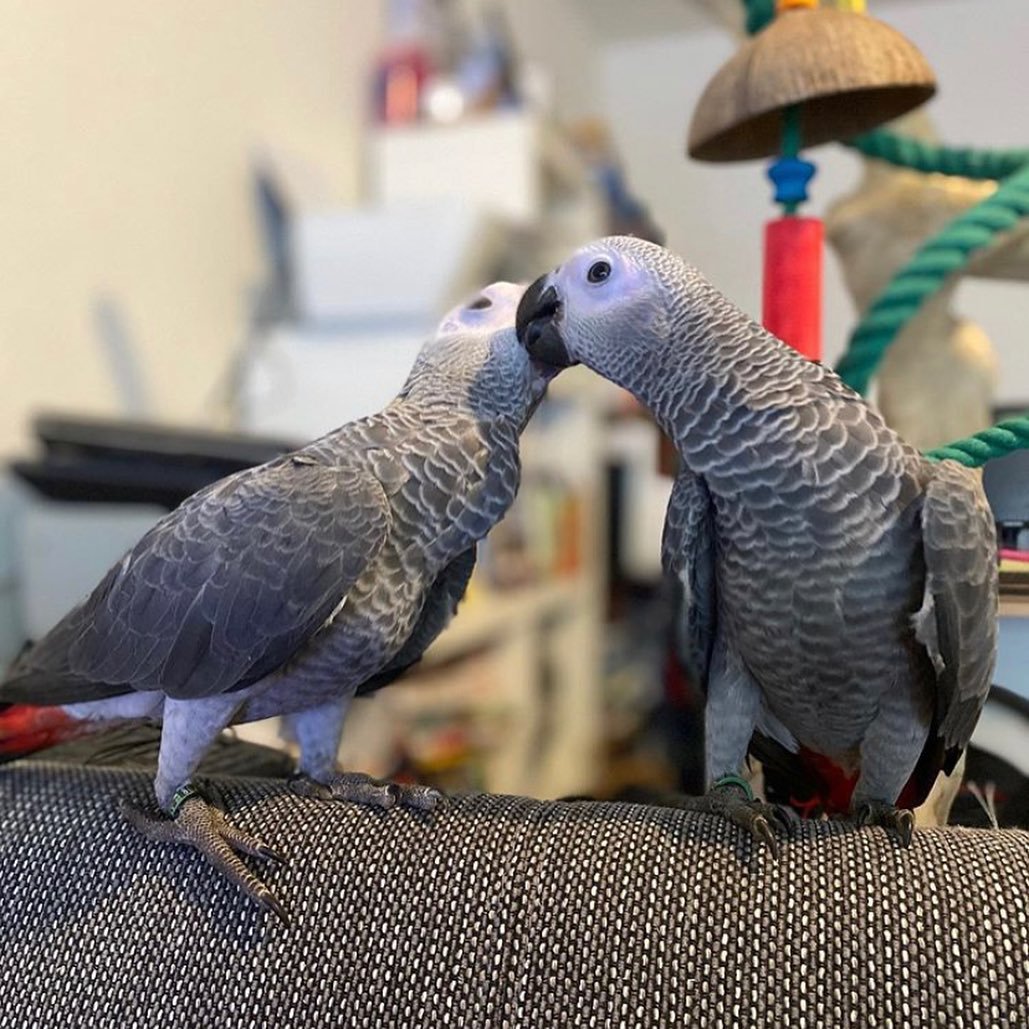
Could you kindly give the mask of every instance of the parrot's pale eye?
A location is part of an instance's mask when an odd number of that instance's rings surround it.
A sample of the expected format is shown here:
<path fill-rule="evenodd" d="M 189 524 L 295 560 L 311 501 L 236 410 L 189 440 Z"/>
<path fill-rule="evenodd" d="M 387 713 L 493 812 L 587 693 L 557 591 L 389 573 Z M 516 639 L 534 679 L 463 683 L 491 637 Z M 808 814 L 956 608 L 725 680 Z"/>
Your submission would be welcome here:
<path fill-rule="evenodd" d="M 470 310 L 483 310 L 492 306 L 492 302 L 487 296 L 481 296 L 468 305 Z"/>
<path fill-rule="evenodd" d="M 608 261 L 602 259 L 593 263 L 588 270 L 587 275 L 587 281 L 592 284 L 598 284 L 604 282 L 609 278 L 611 271 L 611 266 Z"/>

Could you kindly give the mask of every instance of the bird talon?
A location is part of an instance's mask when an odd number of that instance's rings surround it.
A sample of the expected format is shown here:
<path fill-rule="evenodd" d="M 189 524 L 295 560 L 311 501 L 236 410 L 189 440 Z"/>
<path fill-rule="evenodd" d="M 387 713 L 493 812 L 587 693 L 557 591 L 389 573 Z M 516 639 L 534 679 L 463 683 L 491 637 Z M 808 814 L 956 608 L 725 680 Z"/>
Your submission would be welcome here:
<path fill-rule="evenodd" d="M 431 787 L 416 786 L 408 788 L 405 793 L 406 806 L 425 811 L 431 811 L 446 806 L 448 799 L 444 793 Z"/>
<path fill-rule="evenodd" d="M 241 860 L 236 851 L 280 862 L 284 859 L 267 844 L 235 827 L 220 809 L 209 804 L 196 793 L 179 803 L 174 817 L 146 812 L 125 801 L 119 803 L 120 811 L 133 827 L 148 839 L 159 842 L 189 845 L 202 854 L 206 860 L 249 897 L 263 907 L 274 912 L 285 925 L 290 924 L 284 908 L 273 894 Z"/>
<path fill-rule="evenodd" d="M 756 838 L 763 842 L 772 855 L 776 860 L 780 855 L 780 847 L 778 842 L 775 837 L 768 821 L 764 815 L 757 815 L 754 819 L 751 825 L 751 831 Z"/>
<path fill-rule="evenodd" d="M 896 831 L 904 847 L 908 847 L 912 844 L 915 825 L 914 813 L 908 810 L 898 811 Z"/>
<path fill-rule="evenodd" d="M 443 798 L 443 794 L 430 787 L 419 785 L 405 785 L 389 782 L 382 782 L 362 773 L 337 773 L 321 782 L 306 775 L 296 776 L 291 783 L 291 788 L 299 794 L 323 799 L 345 801 L 390 810 L 397 806 L 429 811 L 437 807 Z"/>
<path fill-rule="evenodd" d="M 258 849 L 257 856 L 277 864 L 284 864 L 286 859 L 280 852 L 265 844 L 261 844 Z"/>
<path fill-rule="evenodd" d="M 777 804 L 771 806 L 772 810 L 772 815 L 778 827 L 790 836 L 801 823 L 801 817 L 791 808 Z"/>
<path fill-rule="evenodd" d="M 291 923 L 284 907 L 270 891 L 265 890 L 256 898 L 261 906 L 275 915 L 286 929 L 290 928 Z"/>
<path fill-rule="evenodd" d="M 781 847 L 772 826 L 779 826 L 784 813 L 776 806 L 752 799 L 747 799 L 745 790 L 735 781 L 723 781 L 701 796 L 666 795 L 664 803 L 680 809 L 703 812 L 723 818 L 742 828 L 754 838 L 764 844 L 774 858 L 779 858 Z"/>
<path fill-rule="evenodd" d="M 912 844 L 916 818 L 911 810 L 899 808 L 892 804 L 879 801 L 867 801 L 857 806 L 847 820 L 860 826 L 877 826 L 882 828 L 902 846 L 906 848 Z"/>

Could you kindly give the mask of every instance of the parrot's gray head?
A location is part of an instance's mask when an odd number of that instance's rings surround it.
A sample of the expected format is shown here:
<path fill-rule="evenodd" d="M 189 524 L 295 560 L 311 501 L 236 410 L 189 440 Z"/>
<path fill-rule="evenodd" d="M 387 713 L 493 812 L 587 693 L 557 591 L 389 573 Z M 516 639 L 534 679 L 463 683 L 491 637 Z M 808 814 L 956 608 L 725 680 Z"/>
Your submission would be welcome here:
<path fill-rule="evenodd" d="M 452 407 L 464 409 L 485 420 L 503 419 L 522 429 L 544 396 L 548 384 L 559 369 L 532 359 L 518 341 L 514 327 L 515 313 L 525 287 L 499 281 L 487 287 L 468 301 L 449 312 L 442 321 L 434 338 L 422 347 L 401 396 L 419 400 L 443 400 Z"/>
<path fill-rule="evenodd" d="M 581 363 L 623 386 L 638 366 L 650 364 L 653 350 L 667 342 L 673 303 L 683 296 L 683 281 L 696 271 L 661 246 L 632 237 L 613 236 L 583 246 L 554 271 L 542 276 L 528 287 L 519 305 L 516 320 L 517 336 L 533 358 L 559 368 Z"/>
<path fill-rule="evenodd" d="M 449 311 L 440 322 L 436 332 L 436 337 L 466 330 L 479 331 L 491 331 L 514 325 L 517 307 L 526 289 L 526 285 L 499 281 L 487 286 Z"/>

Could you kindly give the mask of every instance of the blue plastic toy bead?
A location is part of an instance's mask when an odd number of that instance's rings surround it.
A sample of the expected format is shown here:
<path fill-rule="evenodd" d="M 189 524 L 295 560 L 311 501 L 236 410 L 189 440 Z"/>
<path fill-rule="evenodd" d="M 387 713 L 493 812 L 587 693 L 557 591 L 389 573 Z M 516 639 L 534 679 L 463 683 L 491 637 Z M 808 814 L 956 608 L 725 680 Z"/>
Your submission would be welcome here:
<path fill-rule="evenodd" d="M 816 172 L 815 164 L 800 158 L 782 157 L 771 164 L 767 174 L 776 187 L 774 202 L 785 205 L 794 206 L 808 199 L 807 187 Z"/>

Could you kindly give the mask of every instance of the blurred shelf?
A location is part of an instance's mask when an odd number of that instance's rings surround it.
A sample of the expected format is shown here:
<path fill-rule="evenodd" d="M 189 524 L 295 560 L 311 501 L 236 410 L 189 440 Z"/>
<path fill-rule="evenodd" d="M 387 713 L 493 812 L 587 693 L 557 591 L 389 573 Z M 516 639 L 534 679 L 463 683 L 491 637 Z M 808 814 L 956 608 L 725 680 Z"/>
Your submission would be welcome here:
<path fill-rule="evenodd" d="M 519 630 L 529 630 L 546 619 L 561 617 L 578 610 L 588 601 L 593 590 L 588 576 L 581 574 L 574 577 L 505 591 L 482 589 L 470 600 L 462 604 L 450 625 L 426 653 L 424 661 L 428 664 L 444 662 L 505 639 Z"/>
<path fill-rule="evenodd" d="M 1029 618 L 1029 595 L 1022 593 L 1009 593 L 1001 591 L 998 613 L 1000 617 L 1015 618 Z"/>
<path fill-rule="evenodd" d="M 386 205 L 460 196 L 466 205 L 478 206 L 516 226 L 536 226 L 548 213 L 549 192 L 554 189 L 585 195 L 593 190 L 589 169 L 562 129 L 528 108 L 472 115 L 450 124 L 431 123 L 378 127 L 369 135 L 370 179 L 377 202 Z"/>

